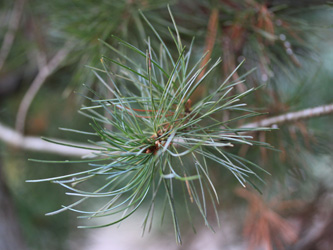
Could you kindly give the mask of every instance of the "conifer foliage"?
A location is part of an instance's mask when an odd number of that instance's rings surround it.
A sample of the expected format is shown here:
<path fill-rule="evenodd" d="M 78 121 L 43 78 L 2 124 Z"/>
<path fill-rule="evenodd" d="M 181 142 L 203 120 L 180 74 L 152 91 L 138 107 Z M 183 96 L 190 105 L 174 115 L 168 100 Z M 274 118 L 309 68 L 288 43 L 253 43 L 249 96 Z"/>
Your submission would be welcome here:
<path fill-rule="evenodd" d="M 92 228 L 110 226 L 130 218 L 133 213 L 143 214 L 143 231 L 150 231 L 155 217 L 171 218 L 177 243 L 182 243 L 181 232 L 189 222 L 193 229 L 201 223 L 213 230 L 214 218 L 220 223 L 219 214 L 231 212 L 226 207 L 233 208 L 248 207 L 248 213 L 244 223 L 236 221 L 237 227 L 241 224 L 250 249 L 260 246 L 268 248 L 313 249 L 331 244 L 328 235 L 331 220 L 323 221 L 316 214 L 327 215 L 333 211 L 328 204 L 332 175 L 328 168 L 333 139 L 330 127 L 333 111 L 331 74 L 332 51 L 330 42 L 333 38 L 330 4 L 322 1 L 257 0 L 218 0 L 214 1 L 192 0 L 179 1 L 157 0 L 100 1 L 81 0 L 30 1 L 18 0 L 0 3 L 0 101 L 4 108 L 0 110 L 0 139 L 4 145 L 39 152 L 27 166 L 47 166 L 47 173 L 29 174 L 11 167 L 13 163 L 4 156 L 4 172 L 8 173 L 8 184 L 17 200 L 24 189 L 27 194 L 39 191 L 22 188 L 24 182 L 12 178 L 16 172 L 24 173 L 22 178 L 36 183 L 25 186 L 59 184 L 59 193 L 65 189 L 69 200 L 57 200 L 59 209 L 47 215 L 54 215 L 64 211 L 74 212 L 80 218 L 97 220 L 79 220 L 81 228 Z M 319 220 L 325 230 L 313 236 L 308 228 Z M 24 205 L 36 212 L 34 197 L 26 194 L 31 201 Z M 61 119 L 71 127 L 54 132 Z M 70 165 L 69 170 L 52 170 L 50 165 L 63 166 Z M 71 141 L 47 138 L 57 136 L 63 138 L 66 131 Z M 303 228 L 297 228 L 290 223 L 290 218 L 296 219 Z M 51 161 L 46 153 L 60 154 Z M 12 155 L 11 148 L 6 146 L 4 155 Z M 82 118 L 75 118 L 73 110 L 78 110 Z M 48 135 L 42 140 L 39 135 L 44 133 Z"/>

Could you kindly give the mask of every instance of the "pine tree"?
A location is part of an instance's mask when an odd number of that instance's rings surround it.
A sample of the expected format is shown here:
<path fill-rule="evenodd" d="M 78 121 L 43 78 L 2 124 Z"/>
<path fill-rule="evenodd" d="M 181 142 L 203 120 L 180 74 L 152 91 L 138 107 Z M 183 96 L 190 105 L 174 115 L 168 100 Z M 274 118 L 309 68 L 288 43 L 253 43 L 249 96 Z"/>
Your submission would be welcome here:
<path fill-rule="evenodd" d="M 57 209 L 55 205 L 68 204 L 51 214 L 69 210 L 83 214 L 84 218 L 98 217 L 115 213 L 120 215 L 115 220 L 103 219 L 103 226 L 131 219 L 130 214 L 144 210 L 144 230 L 150 230 L 150 223 L 162 210 L 165 218 L 172 217 L 177 243 L 181 242 L 180 234 L 189 225 L 194 228 L 204 224 L 214 230 L 212 217 L 224 213 L 233 214 L 231 210 L 248 209 L 247 216 L 242 223 L 244 238 L 251 250 L 260 245 L 267 249 L 323 249 L 330 244 L 329 231 L 332 220 L 322 220 L 324 229 L 311 241 L 304 240 L 312 237 L 309 228 L 319 220 L 314 215 L 326 216 L 332 212 L 329 199 L 332 175 L 330 169 L 332 138 L 330 127 L 333 111 L 331 74 L 329 66 L 332 60 L 330 47 L 331 27 L 330 6 L 320 1 L 262 1 L 258 0 L 190 1 L 65 1 L 59 0 L 54 2 L 18 0 L 14 3 L 1 3 L 1 28 L 0 68 L 1 122 L 12 124 L 16 131 L 0 124 L 0 138 L 5 145 L 40 152 L 13 163 L 11 156 L 18 153 L 5 146 L 4 163 L 7 182 L 20 205 L 20 192 L 38 193 L 39 186 L 48 187 L 52 184 L 23 184 L 23 179 L 40 179 L 59 184 L 79 199 L 62 198 L 49 205 L 47 209 Z M 28 172 L 14 178 L 14 172 L 22 170 L 14 164 L 41 165 L 47 169 L 40 173 Z M 43 243 L 31 243 L 27 227 L 34 225 L 30 221 L 22 228 L 29 245 L 43 247 Z M 86 201 L 94 197 L 105 200 L 99 211 Z M 71 170 L 53 170 L 48 163 L 69 164 Z M 35 211 L 36 198 L 24 204 Z M 289 222 L 295 217 L 301 226 L 297 229 Z M 40 136 L 45 130 L 47 136 L 44 140 L 28 135 L 35 134 Z M 64 190 L 54 186 L 53 191 L 60 195 Z M 35 158 L 38 162 L 26 163 L 26 158 Z M 68 142 L 48 137 L 67 137 Z M 80 105 L 81 116 L 73 115 Z M 58 132 L 55 127 L 71 127 Z M 97 225 L 83 222 L 84 227 Z M 47 154 L 59 154 L 59 159 Z M 47 199 L 47 195 L 41 191 L 40 195 Z M 53 108 L 50 99 L 57 102 Z M 67 247 L 60 243 L 56 248 Z M 88 158 L 79 158 L 88 154 Z"/>

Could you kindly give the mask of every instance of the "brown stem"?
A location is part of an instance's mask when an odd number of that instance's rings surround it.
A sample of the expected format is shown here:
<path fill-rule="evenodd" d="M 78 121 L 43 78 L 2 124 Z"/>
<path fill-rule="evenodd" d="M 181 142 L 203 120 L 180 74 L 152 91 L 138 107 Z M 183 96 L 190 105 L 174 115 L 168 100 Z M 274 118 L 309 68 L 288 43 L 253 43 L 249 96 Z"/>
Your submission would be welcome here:
<path fill-rule="evenodd" d="M 205 44 L 205 49 L 203 50 L 207 51 L 207 54 L 202 61 L 200 65 L 200 68 L 205 66 L 207 63 L 212 53 L 216 40 L 217 31 L 218 25 L 218 16 L 219 14 L 218 9 L 214 8 L 211 13 L 208 24 L 206 37 Z M 202 98 L 202 94 L 203 96 L 205 92 L 204 85 L 200 85 L 193 93 L 191 97 L 191 99 L 195 101 Z M 197 79 L 200 80 L 204 75 L 206 71 L 206 68 L 204 68 L 199 75 Z"/>

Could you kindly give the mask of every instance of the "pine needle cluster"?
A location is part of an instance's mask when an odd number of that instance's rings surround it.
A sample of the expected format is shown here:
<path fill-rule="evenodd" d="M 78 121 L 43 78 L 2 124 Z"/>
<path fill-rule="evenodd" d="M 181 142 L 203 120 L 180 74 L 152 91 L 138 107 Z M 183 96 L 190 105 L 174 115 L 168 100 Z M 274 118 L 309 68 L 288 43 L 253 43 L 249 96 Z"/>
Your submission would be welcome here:
<path fill-rule="evenodd" d="M 100 226 L 108 226 L 118 223 L 133 214 L 145 200 L 150 200 L 144 224 L 145 229 L 149 218 L 153 211 L 157 194 L 161 189 L 169 207 L 173 220 L 177 242 L 181 242 L 179 225 L 175 205 L 175 198 L 180 192 L 176 186 L 180 184 L 189 217 L 191 213 L 190 203 L 195 205 L 209 228 L 207 202 L 211 202 L 217 217 L 218 215 L 216 204 L 220 201 L 209 173 L 210 165 L 217 165 L 231 172 L 243 187 L 248 183 L 254 185 L 250 178 L 261 179 L 254 169 L 265 171 L 246 159 L 231 153 L 228 149 L 239 144 L 269 146 L 265 144 L 253 141 L 247 132 L 265 130 L 265 128 L 236 128 L 234 122 L 260 114 L 246 108 L 241 99 L 255 90 L 254 88 L 238 94 L 232 91 L 235 86 L 244 82 L 241 76 L 236 82 L 231 80 L 232 74 L 219 83 L 218 87 L 198 102 L 192 103 L 191 96 L 197 88 L 205 82 L 212 71 L 221 63 L 220 59 L 212 63 L 210 59 L 202 66 L 207 53 L 194 63 L 192 58 L 193 40 L 188 49 L 183 44 L 173 16 L 169 10 L 174 27 L 169 31 L 178 52 L 177 57 L 172 53 L 148 19 L 141 13 L 143 18 L 152 30 L 160 45 L 157 49 L 153 48 L 149 37 L 146 41 L 147 49 L 143 51 L 120 38 L 114 37 L 121 46 L 130 50 L 128 55 L 109 44 L 104 43 L 118 58 L 103 56 L 101 60 L 101 68 L 91 67 L 96 77 L 113 98 L 106 98 L 88 87 L 94 98 L 87 96 L 92 105 L 82 108 L 80 112 L 92 119 L 91 126 L 95 132 L 73 131 L 79 133 L 92 135 L 98 138 L 89 149 L 94 152 L 94 158 L 75 161 L 79 163 L 87 163 L 90 169 L 63 176 L 35 181 L 49 181 L 59 184 L 69 190 L 68 195 L 80 197 L 76 202 L 50 214 L 54 214 L 66 210 L 71 210 L 79 213 L 85 218 L 108 216 L 121 213 L 120 218 Z M 80 204 L 90 198 L 100 198 L 107 201 L 96 211 L 88 211 L 76 208 Z M 88 191 L 85 184 L 90 182 L 96 178 L 100 186 L 92 191 Z M 226 111 L 234 114 L 230 120 L 221 121 L 221 114 Z M 109 71 L 115 65 L 119 68 L 116 72 Z M 105 129 L 106 125 L 112 129 Z M 110 117 L 105 116 L 106 111 Z"/>

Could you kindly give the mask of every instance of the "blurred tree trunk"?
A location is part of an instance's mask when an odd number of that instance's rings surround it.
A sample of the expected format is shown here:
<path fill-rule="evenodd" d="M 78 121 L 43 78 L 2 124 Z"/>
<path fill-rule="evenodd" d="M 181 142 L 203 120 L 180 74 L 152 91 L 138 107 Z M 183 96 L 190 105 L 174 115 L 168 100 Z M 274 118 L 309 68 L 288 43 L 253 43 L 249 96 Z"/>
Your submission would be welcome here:
<path fill-rule="evenodd" d="M 21 229 L 15 210 L 15 207 L 6 182 L 2 167 L 2 161 L 0 157 L 0 250 L 22 250 L 26 249 L 26 247 L 22 236 Z"/>

